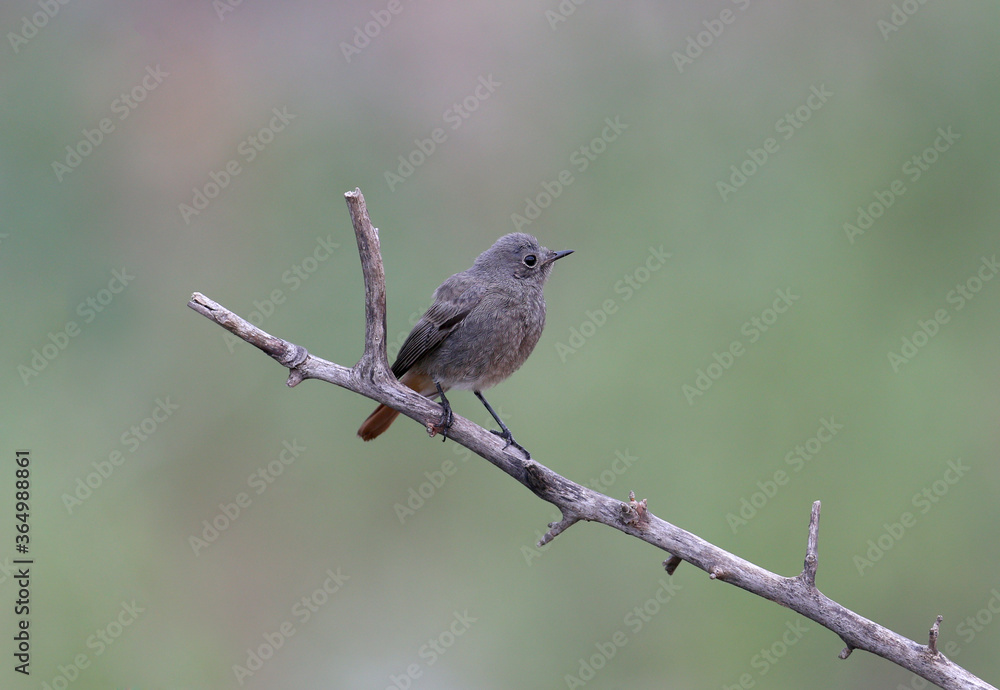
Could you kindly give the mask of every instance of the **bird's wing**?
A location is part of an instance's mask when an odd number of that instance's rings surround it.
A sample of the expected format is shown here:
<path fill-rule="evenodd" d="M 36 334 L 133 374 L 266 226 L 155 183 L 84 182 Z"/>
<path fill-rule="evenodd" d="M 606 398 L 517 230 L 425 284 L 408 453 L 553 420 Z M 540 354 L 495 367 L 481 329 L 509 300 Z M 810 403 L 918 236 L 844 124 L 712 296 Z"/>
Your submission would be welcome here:
<path fill-rule="evenodd" d="M 480 282 L 463 272 L 450 277 L 435 291 L 433 304 L 415 325 L 402 346 L 392 368 L 394 375 L 400 377 L 419 359 L 440 345 L 443 340 L 451 333 L 482 299 L 485 289 Z"/>

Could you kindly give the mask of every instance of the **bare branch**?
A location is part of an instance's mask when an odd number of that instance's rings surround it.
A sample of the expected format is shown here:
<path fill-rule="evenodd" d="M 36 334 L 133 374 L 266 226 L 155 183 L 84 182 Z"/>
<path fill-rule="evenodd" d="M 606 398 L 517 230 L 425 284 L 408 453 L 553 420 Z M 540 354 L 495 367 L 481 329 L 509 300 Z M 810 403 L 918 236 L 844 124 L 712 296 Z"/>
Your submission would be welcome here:
<path fill-rule="evenodd" d="M 355 367 L 358 374 L 374 381 L 385 381 L 391 378 L 386 350 L 386 301 L 384 268 L 381 257 L 378 230 L 372 226 L 363 195 L 357 187 L 354 191 L 345 193 L 347 203 L 355 232 L 361 260 L 365 287 L 365 304 L 366 324 L 364 353 Z"/>
<path fill-rule="evenodd" d="M 188 306 L 217 323 L 237 337 L 257 347 L 287 368 L 292 369 L 301 364 L 309 353 L 302 347 L 272 336 L 236 315 L 200 293 L 196 292 L 191 297 Z"/>
<path fill-rule="evenodd" d="M 564 517 L 552 525 L 540 543 L 547 543 L 578 521 L 595 521 L 637 538 L 672 554 L 663 564 L 670 574 L 683 560 L 708 573 L 712 579 L 723 581 L 793 610 L 836 633 L 846 645 L 839 657 L 846 659 L 855 648 L 880 656 L 943 688 L 959 690 L 997 690 L 946 657 L 935 649 L 940 617 L 932 628 L 928 646 L 921 645 L 849 610 L 822 594 L 815 588 L 820 502 L 813 503 L 804 569 L 797 577 L 783 577 L 746 561 L 652 514 L 645 499 L 637 502 L 631 493 L 627 504 L 562 477 L 534 459 L 525 460 L 516 448 L 504 449 L 502 438 L 456 414 L 448 437 L 494 464 L 542 499 L 558 507 Z M 386 359 L 385 284 L 377 231 L 371 225 L 360 189 L 345 194 L 358 242 L 365 283 L 366 317 L 365 352 L 352 369 L 309 355 L 305 349 L 264 332 L 198 292 L 192 296 L 189 306 L 249 343 L 257 347 L 289 369 L 289 386 L 310 378 L 332 383 L 392 407 L 426 427 L 439 419 L 441 406 L 399 384 L 392 375 Z"/>

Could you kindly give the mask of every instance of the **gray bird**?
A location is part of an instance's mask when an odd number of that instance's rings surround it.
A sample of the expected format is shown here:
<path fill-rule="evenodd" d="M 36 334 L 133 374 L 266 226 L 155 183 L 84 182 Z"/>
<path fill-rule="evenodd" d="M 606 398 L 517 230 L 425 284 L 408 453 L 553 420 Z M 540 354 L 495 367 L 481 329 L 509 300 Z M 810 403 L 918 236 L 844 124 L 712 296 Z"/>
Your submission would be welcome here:
<path fill-rule="evenodd" d="M 551 273 L 553 262 L 570 254 L 573 250 L 553 251 L 541 246 L 536 238 L 525 233 L 511 233 L 500 238 L 476 259 L 472 267 L 447 279 L 434 292 L 432 305 L 416 324 L 404 343 L 392 367 L 393 374 L 405 385 L 428 398 L 440 397 L 444 412 L 438 428 L 446 438 L 452 417 L 450 405 L 444 394 L 449 388 L 472 390 L 503 430 L 494 432 L 529 456 L 527 451 L 515 441 L 510 431 L 483 396 L 482 391 L 503 381 L 523 364 L 540 338 L 545 322 L 546 307 L 543 295 L 543 286 Z M 384 433 L 400 412 L 380 404 L 359 428 L 358 435 L 366 442 Z"/>

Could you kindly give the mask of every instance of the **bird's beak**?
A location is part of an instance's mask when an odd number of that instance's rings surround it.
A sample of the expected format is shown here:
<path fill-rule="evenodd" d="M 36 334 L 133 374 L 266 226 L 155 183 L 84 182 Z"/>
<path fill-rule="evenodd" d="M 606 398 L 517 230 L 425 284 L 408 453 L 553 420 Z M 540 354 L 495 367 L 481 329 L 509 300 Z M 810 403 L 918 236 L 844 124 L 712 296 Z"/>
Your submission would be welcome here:
<path fill-rule="evenodd" d="M 556 251 L 550 252 L 546 258 L 545 263 L 551 263 L 572 253 L 575 250 L 564 250 L 560 251 Z"/>

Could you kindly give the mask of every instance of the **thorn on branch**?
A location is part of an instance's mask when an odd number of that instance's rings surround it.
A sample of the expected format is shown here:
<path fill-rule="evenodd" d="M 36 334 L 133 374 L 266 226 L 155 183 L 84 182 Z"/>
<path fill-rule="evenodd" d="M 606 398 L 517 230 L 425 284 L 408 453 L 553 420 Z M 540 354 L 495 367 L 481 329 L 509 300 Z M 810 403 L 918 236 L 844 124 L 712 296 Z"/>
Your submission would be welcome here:
<path fill-rule="evenodd" d="M 647 500 L 636 501 L 634 492 L 629 491 L 629 503 L 620 503 L 621 519 L 624 524 L 631 525 L 636 525 L 644 523 L 648 523 Z"/>
<path fill-rule="evenodd" d="M 580 518 L 576 516 L 566 516 L 564 513 L 564 517 L 559 521 L 548 524 L 549 529 L 546 533 L 539 541 L 537 545 L 540 547 L 545 545 L 552 541 L 557 536 L 574 524 L 579 521 Z"/>
<path fill-rule="evenodd" d="M 943 615 L 937 615 L 935 622 L 931 627 L 929 631 L 929 641 L 927 646 L 930 654 L 935 656 L 939 654 L 937 647 L 937 641 L 939 634 L 940 625 L 943 620 Z"/>
<path fill-rule="evenodd" d="M 544 498 L 545 494 L 549 487 L 547 479 L 538 464 L 533 461 L 528 461 L 524 463 L 524 477 L 527 487 L 538 496 Z"/>
<path fill-rule="evenodd" d="M 815 501 L 812 506 L 808 531 L 807 550 L 806 556 L 804 562 L 804 567 L 800 577 L 811 589 L 815 589 L 815 581 L 818 564 L 818 533 L 821 503 L 820 501 Z"/>
<path fill-rule="evenodd" d="M 677 568 L 684 560 L 673 554 L 669 559 L 664 561 L 663 565 L 668 575 L 673 575 Z"/>

